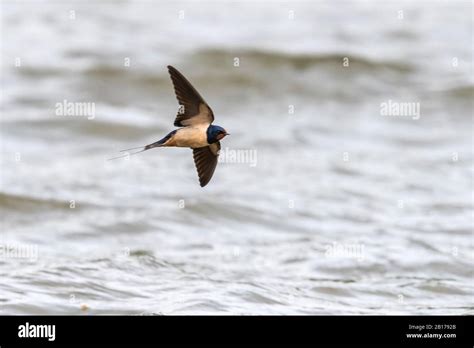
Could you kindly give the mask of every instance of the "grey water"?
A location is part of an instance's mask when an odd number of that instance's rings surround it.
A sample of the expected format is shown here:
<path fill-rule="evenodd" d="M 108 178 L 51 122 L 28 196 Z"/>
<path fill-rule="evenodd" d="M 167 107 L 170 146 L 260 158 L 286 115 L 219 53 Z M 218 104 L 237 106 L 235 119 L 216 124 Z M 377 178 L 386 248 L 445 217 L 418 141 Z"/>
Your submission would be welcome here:
<path fill-rule="evenodd" d="M 86 4 L 75 1 L 6 1 L 1 2 L 0 314 L 474 314 L 473 253 L 473 165 L 472 128 L 474 80 L 472 72 L 473 6 L 471 1 L 379 1 L 266 1 L 200 2 L 102 1 Z M 222 141 L 221 160 L 208 187 L 200 188 L 190 149 L 156 149 L 122 160 L 106 161 L 120 150 L 154 142 L 171 130 L 178 105 L 165 67 L 175 65 L 195 86 L 213 109 L 217 123 L 233 134 Z"/>

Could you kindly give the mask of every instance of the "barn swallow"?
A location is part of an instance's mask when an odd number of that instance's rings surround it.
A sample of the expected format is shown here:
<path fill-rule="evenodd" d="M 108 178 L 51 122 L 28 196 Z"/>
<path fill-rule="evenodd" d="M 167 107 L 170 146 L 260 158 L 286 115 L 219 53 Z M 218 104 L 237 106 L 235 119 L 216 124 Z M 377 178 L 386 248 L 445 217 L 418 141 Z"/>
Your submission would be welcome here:
<path fill-rule="evenodd" d="M 191 84 L 178 70 L 171 66 L 167 66 L 173 84 L 175 93 L 179 104 L 178 113 L 174 122 L 174 127 L 181 127 L 170 132 L 164 137 L 156 142 L 145 146 L 120 151 L 128 153 L 111 159 L 114 159 L 136 154 L 157 147 L 184 147 L 193 149 L 193 157 L 199 178 L 200 186 L 203 187 L 208 184 L 214 173 L 218 160 L 219 152 L 221 147 L 220 142 L 225 136 L 230 134 L 223 128 L 212 124 L 214 117 L 213 111 L 197 91 Z M 132 153 L 127 152 L 132 150 L 139 150 Z"/>

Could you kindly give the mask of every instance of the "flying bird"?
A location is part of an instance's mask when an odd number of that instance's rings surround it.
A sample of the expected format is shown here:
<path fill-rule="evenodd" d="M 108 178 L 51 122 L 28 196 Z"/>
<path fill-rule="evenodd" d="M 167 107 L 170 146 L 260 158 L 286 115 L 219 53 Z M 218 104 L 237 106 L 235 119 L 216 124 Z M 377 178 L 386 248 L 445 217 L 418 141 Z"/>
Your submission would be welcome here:
<path fill-rule="evenodd" d="M 221 146 L 219 141 L 229 134 L 224 128 L 211 124 L 214 120 L 214 115 L 212 110 L 198 92 L 191 84 L 178 70 L 171 66 L 167 66 L 173 84 L 175 93 L 179 104 L 178 113 L 174 122 L 174 126 L 179 128 L 172 131 L 164 137 L 156 142 L 145 146 L 123 150 L 120 152 L 127 152 L 133 150 L 139 150 L 129 154 L 132 155 L 157 147 L 186 147 L 193 149 L 193 157 L 199 178 L 200 186 L 203 187 L 207 185 L 213 176 L 218 160 L 219 153 Z M 111 160 L 128 156 L 128 154 L 113 158 Z"/>

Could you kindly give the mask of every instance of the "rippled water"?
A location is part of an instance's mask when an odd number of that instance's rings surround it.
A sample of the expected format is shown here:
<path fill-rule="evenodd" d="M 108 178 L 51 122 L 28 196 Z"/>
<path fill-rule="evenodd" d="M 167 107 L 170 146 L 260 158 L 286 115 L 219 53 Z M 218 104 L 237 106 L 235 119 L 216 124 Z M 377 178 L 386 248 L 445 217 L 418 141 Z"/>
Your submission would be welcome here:
<path fill-rule="evenodd" d="M 383 5 L 375 2 L 234 2 L 230 4 L 185 2 L 157 4 L 147 1 L 101 2 L 92 6 L 73 2 L 1 2 L 2 95 L 1 156 L 0 314 L 159 314 L 474 314 L 472 207 L 472 119 L 474 83 L 472 73 L 472 2 L 391 2 Z M 233 134 L 223 141 L 224 158 L 207 188 L 199 187 L 190 149 L 156 149 L 125 160 L 105 161 L 119 150 L 156 141 L 171 130 L 177 105 L 165 66 L 170 63 L 187 75 L 215 111 L 216 122 Z M 56 104 L 65 101 L 94 103 L 95 117 L 56 116 Z M 381 105 L 394 102 L 420 103 L 419 115 L 384 116 Z M 232 163 L 234 154 L 251 154 L 241 163 Z"/>

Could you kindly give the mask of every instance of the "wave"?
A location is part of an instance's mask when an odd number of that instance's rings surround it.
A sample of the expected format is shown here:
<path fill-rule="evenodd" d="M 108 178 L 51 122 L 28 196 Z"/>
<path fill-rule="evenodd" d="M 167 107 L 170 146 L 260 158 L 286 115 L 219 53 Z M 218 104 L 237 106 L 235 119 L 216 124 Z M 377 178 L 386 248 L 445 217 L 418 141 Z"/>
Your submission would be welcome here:
<path fill-rule="evenodd" d="M 260 49 L 231 49 L 207 48 L 194 51 L 182 64 L 183 68 L 189 66 L 189 70 L 200 70 L 208 65 L 210 71 L 222 68 L 228 69 L 229 62 L 233 62 L 234 58 L 239 58 L 242 66 L 250 64 L 257 65 L 260 70 L 273 70 L 284 66 L 299 70 L 304 70 L 321 67 L 326 68 L 330 67 L 344 69 L 343 62 L 347 57 L 350 70 L 361 72 L 387 70 L 400 73 L 410 73 L 416 68 L 405 62 L 390 60 L 378 60 L 357 54 L 337 52 L 305 53 L 293 53 Z M 165 66 L 157 66 L 153 69 L 148 65 L 142 68 L 124 69 L 106 56 L 101 59 L 95 59 L 86 66 L 76 68 L 81 70 L 84 77 L 102 79 L 126 78 L 157 86 L 164 85 L 168 86 L 169 82 L 168 74 Z M 58 67 L 36 67 L 32 66 L 21 69 L 20 73 L 30 78 L 53 77 L 64 75 L 78 74 L 70 66 Z M 180 66 L 179 62 L 168 62 L 172 65 Z"/>
<path fill-rule="evenodd" d="M 348 58 L 349 67 L 358 69 L 358 71 L 363 70 L 371 71 L 384 69 L 402 73 L 410 73 L 416 68 L 404 62 L 395 61 L 377 60 L 355 54 L 342 53 L 338 52 L 304 53 L 297 54 L 278 51 L 260 50 L 255 49 L 237 50 L 231 50 L 211 48 L 199 51 L 195 53 L 196 58 L 210 65 L 226 65 L 236 57 L 241 61 L 246 62 L 250 61 L 254 64 L 259 64 L 264 69 L 272 69 L 279 66 L 289 66 L 299 70 L 303 70 L 314 67 L 326 67 L 330 66 L 344 68 L 343 63 L 345 58 Z"/>
<path fill-rule="evenodd" d="M 68 139 L 71 135 L 93 137 L 101 139 L 105 137 L 111 139 L 142 139 L 147 136 L 151 136 L 164 130 L 160 126 L 158 121 L 156 125 L 142 124 L 136 122 L 132 122 L 125 123 L 121 121 L 115 121 L 110 118 L 100 119 L 101 115 L 97 115 L 93 120 L 88 120 L 87 117 L 66 117 L 54 119 L 26 120 L 22 120 L 7 122 L 3 122 L 4 129 L 23 136 L 44 138 L 45 131 L 49 133 L 48 134 L 50 141 Z M 134 120 L 132 116 L 130 120 Z"/>
<path fill-rule="evenodd" d="M 69 205 L 68 201 L 61 201 L 52 199 L 38 198 L 30 196 L 21 195 L 15 194 L 10 193 L 0 192 L 0 207 L 3 209 L 19 211 L 26 211 L 43 210 L 46 208 L 65 209 L 69 209 Z"/>
<path fill-rule="evenodd" d="M 473 100 L 474 98 L 474 85 L 463 85 L 461 86 L 457 86 L 445 91 L 446 94 L 452 97 L 456 98 Z"/>

